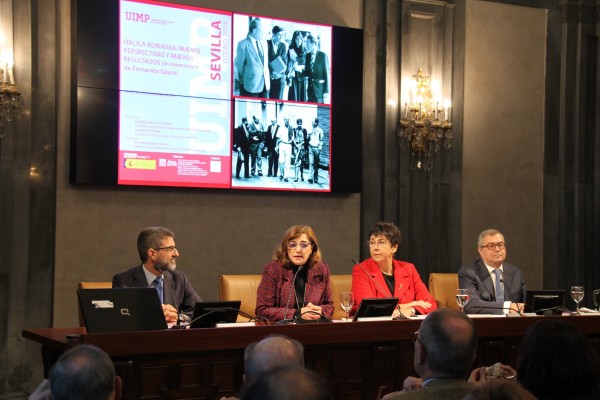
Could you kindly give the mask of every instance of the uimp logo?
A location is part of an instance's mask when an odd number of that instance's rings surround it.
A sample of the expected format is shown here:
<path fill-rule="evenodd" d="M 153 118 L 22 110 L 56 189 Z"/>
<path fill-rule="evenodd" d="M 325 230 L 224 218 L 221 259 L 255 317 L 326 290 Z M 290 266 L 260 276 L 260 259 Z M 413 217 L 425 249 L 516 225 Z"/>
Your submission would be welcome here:
<path fill-rule="evenodd" d="M 125 14 L 126 20 L 136 22 L 140 22 L 147 23 L 150 18 L 150 14 L 144 14 L 133 12 L 125 12 Z"/>
<path fill-rule="evenodd" d="M 124 152 L 123 154 L 125 159 L 133 159 L 137 158 L 137 153 L 132 153 Z"/>

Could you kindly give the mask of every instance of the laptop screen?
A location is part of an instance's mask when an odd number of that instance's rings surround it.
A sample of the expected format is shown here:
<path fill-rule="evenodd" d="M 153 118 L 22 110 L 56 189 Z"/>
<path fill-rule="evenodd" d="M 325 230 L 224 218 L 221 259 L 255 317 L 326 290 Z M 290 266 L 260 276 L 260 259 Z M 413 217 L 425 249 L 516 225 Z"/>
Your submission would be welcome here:
<path fill-rule="evenodd" d="M 220 323 L 232 323 L 236 322 L 241 302 L 240 300 L 234 300 L 230 301 L 211 301 L 197 302 L 195 308 L 192 320 L 190 324 L 190 328 L 200 328 L 213 327 Z"/>
<path fill-rule="evenodd" d="M 357 311 L 354 317 L 354 321 L 358 320 L 358 318 L 391 316 L 399 300 L 398 298 L 364 298 L 361 302 Z"/>
<path fill-rule="evenodd" d="M 167 325 L 156 289 L 152 288 L 106 288 L 102 289 L 77 289 L 78 297 L 87 332 L 92 333 L 122 332 L 131 331 L 159 330 L 167 329 Z"/>
<path fill-rule="evenodd" d="M 525 312 L 535 312 L 564 306 L 565 290 L 527 290 L 525 306 Z"/>

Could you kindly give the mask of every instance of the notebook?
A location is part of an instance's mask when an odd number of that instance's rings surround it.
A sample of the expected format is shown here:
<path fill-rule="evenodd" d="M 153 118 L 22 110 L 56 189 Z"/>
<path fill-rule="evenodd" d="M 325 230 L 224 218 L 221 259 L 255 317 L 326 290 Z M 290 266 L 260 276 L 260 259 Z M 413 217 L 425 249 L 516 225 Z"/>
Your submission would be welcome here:
<path fill-rule="evenodd" d="M 156 289 L 152 288 L 119 288 L 109 289 L 78 289 L 78 297 L 87 332 L 94 333 L 158 330 L 167 329 L 167 325 Z"/>
<path fill-rule="evenodd" d="M 190 328 L 199 328 L 214 327 L 219 323 L 235 323 L 238 315 L 241 302 L 241 300 L 231 300 L 229 301 L 205 301 L 196 303 L 192 320 L 190 324 Z"/>

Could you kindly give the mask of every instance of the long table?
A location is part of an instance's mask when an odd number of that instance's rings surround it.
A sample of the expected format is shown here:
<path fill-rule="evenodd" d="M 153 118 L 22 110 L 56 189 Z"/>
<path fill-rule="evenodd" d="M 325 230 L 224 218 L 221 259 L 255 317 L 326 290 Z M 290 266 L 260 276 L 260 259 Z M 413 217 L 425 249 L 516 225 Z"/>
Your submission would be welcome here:
<path fill-rule="evenodd" d="M 249 344 L 271 334 L 282 334 L 298 340 L 304 345 L 306 366 L 326 378 L 336 399 L 375 399 L 380 394 L 400 389 L 404 378 L 409 375 L 415 375 L 413 364 L 414 345 L 412 340 L 413 334 L 419 327 L 421 320 L 367 322 L 253 326 L 199 329 L 89 334 L 81 327 L 61 328 L 23 329 L 23 337 L 42 344 L 42 356 L 46 372 L 62 352 L 75 344 L 67 340 L 67 335 L 80 335 L 80 343 L 98 346 L 110 355 L 124 383 L 123 399 L 184 398 L 188 396 L 199 396 L 201 392 L 210 393 L 207 398 L 237 395 L 243 383 L 243 350 Z M 474 318 L 479 341 L 477 356 L 474 367 L 499 362 L 516 365 L 521 338 L 528 327 L 543 318 L 563 319 L 577 325 L 592 341 L 596 349 L 600 354 L 600 316 L 569 316 L 571 317 Z"/>

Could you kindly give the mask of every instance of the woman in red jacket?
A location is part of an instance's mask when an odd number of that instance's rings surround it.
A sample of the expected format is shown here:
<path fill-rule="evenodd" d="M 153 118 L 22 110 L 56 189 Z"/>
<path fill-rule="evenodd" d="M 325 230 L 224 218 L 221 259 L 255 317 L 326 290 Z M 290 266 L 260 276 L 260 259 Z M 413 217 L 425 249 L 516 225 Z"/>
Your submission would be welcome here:
<path fill-rule="evenodd" d="M 388 298 L 395 297 L 399 298 L 399 304 L 391 317 L 397 317 L 402 313 L 406 318 L 419 314 L 427 314 L 437 309 L 437 304 L 422 281 L 413 264 L 393 259 L 402 238 L 400 230 L 395 224 L 388 222 L 377 222 L 369 233 L 369 240 L 370 258 L 354 266 L 352 274 L 352 289 L 355 299 L 355 305 L 351 313 L 355 313 L 360 303 L 363 298 Z"/>

